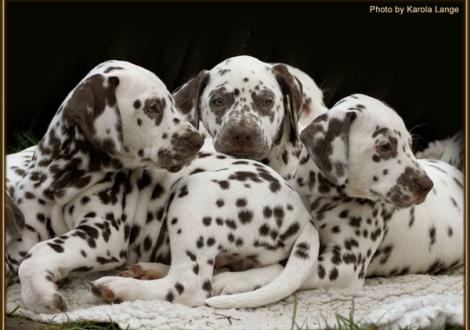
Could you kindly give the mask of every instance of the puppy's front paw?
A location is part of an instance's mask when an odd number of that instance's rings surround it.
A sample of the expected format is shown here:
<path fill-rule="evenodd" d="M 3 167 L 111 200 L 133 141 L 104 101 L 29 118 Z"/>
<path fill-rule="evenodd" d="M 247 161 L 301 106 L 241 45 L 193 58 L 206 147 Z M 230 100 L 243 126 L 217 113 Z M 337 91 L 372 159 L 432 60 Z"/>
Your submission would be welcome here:
<path fill-rule="evenodd" d="M 54 313 L 65 312 L 67 309 L 66 299 L 59 293 L 54 274 L 49 271 L 33 271 L 34 268 L 22 267 L 23 263 L 20 267 L 19 277 L 21 284 L 21 303 L 24 308 L 39 313 Z"/>
<path fill-rule="evenodd" d="M 49 313 L 47 314 L 65 312 L 67 309 L 67 305 L 66 300 L 58 291 L 54 290 L 36 290 L 30 287 L 22 285 L 21 296 L 21 300 L 22 306 L 26 309 L 33 311 L 37 313 Z"/>
<path fill-rule="evenodd" d="M 127 300 L 131 300 L 138 299 L 137 294 L 137 285 L 132 282 L 139 281 L 131 278 L 126 278 L 115 276 L 107 276 L 91 282 L 91 290 L 94 295 L 106 301 L 111 302 L 118 303 Z"/>

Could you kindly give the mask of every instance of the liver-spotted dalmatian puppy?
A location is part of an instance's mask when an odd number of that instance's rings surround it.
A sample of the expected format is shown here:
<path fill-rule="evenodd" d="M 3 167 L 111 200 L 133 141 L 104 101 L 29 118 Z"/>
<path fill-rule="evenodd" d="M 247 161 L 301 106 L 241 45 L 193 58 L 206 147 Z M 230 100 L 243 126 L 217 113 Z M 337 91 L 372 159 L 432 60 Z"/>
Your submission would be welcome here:
<path fill-rule="evenodd" d="M 39 312 L 56 312 L 66 310 L 66 302 L 58 291 L 56 282 L 75 272 L 108 270 L 126 263 L 128 246 L 138 228 L 135 224 L 135 210 L 141 182 L 141 167 L 160 168 L 175 170 L 196 156 L 203 143 L 202 137 L 175 109 L 173 98 L 159 78 L 149 71 L 127 62 L 119 61 L 108 61 L 97 66 L 69 93 L 54 117 L 45 135 L 38 145 L 25 173 L 16 173 L 22 177 L 10 192 L 13 200 L 24 215 L 25 227 L 20 238 L 10 243 L 7 248 L 7 262 L 9 277 L 14 277 L 18 271 L 22 291 L 21 296 L 24 307 Z"/>
<path fill-rule="evenodd" d="M 301 288 L 305 289 L 339 287 L 362 287 L 365 276 L 378 275 L 385 276 L 412 273 L 437 273 L 463 264 L 463 178 L 461 172 L 449 165 L 438 161 L 416 160 L 411 151 L 411 138 L 401 118 L 391 109 L 381 102 L 368 96 L 356 94 L 341 100 L 327 113 L 317 118 L 303 131 L 301 138 L 304 145 L 299 166 L 293 182 L 310 211 L 321 240 L 319 264 Z M 265 304 L 272 301 L 270 296 L 283 281 L 274 271 L 260 268 L 238 273 L 223 273 L 219 275 L 219 288 L 228 293 L 248 291 L 257 286 L 269 284 L 252 292 L 214 297 L 205 301 L 215 307 L 239 307 L 258 300 L 263 296 Z"/>

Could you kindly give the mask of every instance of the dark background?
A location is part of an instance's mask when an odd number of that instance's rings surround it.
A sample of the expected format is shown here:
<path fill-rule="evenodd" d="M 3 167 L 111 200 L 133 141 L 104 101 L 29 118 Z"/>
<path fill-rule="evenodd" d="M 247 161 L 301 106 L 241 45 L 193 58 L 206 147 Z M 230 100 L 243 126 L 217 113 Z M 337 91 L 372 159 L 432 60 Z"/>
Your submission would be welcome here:
<path fill-rule="evenodd" d="M 52 117 L 65 96 L 92 67 L 105 60 L 112 59 L 128 60 L 155 72 L 172 90 L 204 68 L 209 69 L 227 57 L 243 54 L 248 54 L 269 62 L 284 62 L 298 67 L 311 75 L 325 92 L 325 103 L 329 107 L 342 97 L 358 91 L 382 99 L 396 109 L 404 118 L 408 128 L 416 135 L 415 143 L 419 150 L 430 140 L 444 138 L 455 133 L 463 127 L 464 87 L 464 16 L 462 3 L 445 3 L 460 6 L 460 13 L 455 15 L 421 14 L 410 15 L 369 14 L 369 3 L 134 3 L 31 3 L 7 2 L 6 19 L 6 86 L 7 144 L 17 144 L 18 133 L 29 132 L 38 138 L 42 137 Z"/>

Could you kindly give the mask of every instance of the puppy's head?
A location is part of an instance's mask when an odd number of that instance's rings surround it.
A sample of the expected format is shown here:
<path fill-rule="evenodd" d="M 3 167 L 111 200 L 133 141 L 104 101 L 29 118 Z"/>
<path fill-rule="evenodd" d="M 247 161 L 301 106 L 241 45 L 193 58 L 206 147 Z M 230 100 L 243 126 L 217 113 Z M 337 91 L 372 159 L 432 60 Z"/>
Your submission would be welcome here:
<path fill-rule="evenodd" d="M 125 61 L 109 61 L 99 65 L 90 72 L 69 95 L 63 105 L 63 118 L 68 126 L 75 126 L 86 140 L 101 151 L 119 159 L 128 166 L 143 166 L 148 164 L 169 169 L 180 166 L 185 162 L 195 157 L 203 143 L 203 139 L 197 131 L 181 114 L 176 111 L 173 99 L 166 87 L 156 75 L 143 68 Z"/>
<path fill-rule="evenodd" d="M 381 200 L 399 207 L 406 207 L 423 202 L 427 194 L 431 190 L 433 183 L 419 165 L 411 150 L 411 137 L 399 115 L 392 109 L 376 99 L 363 95 L 355 94 L 340 101 L 330 110 L 313 121 L 301 134 L 301 139 L 313 160 L 323 175 L 332 183 L 339 186 L 344 186 L 346 194 L 353 197 Z"/>
<path fill-rule="evenodd" d="M 272 65 L 264 63 L 250 56 L 238 56 L 226 60 L 209 71 L 204 71 L 184 85 L 174 93 L 177 107 L 197 127 L 200 119 L 214 140 L 214 146 L 217 151 L 237 156 L 259 160 L 265 158 L 274 146 L 280 144 L 283 139 L 295 144 L 298 138 L 297 120 L 302 104 L 302 87 L 299 81 L 289 73 L 286 67 L 282 64 Z"/>

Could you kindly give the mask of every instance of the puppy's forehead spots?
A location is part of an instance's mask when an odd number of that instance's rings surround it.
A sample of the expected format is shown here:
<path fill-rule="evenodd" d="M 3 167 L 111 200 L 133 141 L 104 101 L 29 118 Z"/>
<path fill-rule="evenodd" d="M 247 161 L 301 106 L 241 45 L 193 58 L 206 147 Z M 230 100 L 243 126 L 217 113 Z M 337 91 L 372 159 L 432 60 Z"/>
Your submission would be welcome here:
<path fill-rule="evenodd" d="M 276 86 L 277 82 L 270 67 L 258 60 L 247 56 L 240 56 L 227 60 L 216 66 L 212 70 L 214 77 L 212 86 L 216 86 L 222 80 L 228 80 L 233 88 L 241 88 L 246 87 L 247 89 L 254 88 L 255 84 L 257 84 L 257 80 L 262 80 L 266 84 L 272 87 Z M 211 88 L 211 83 L 209 83 L 208 88 Z"/>

